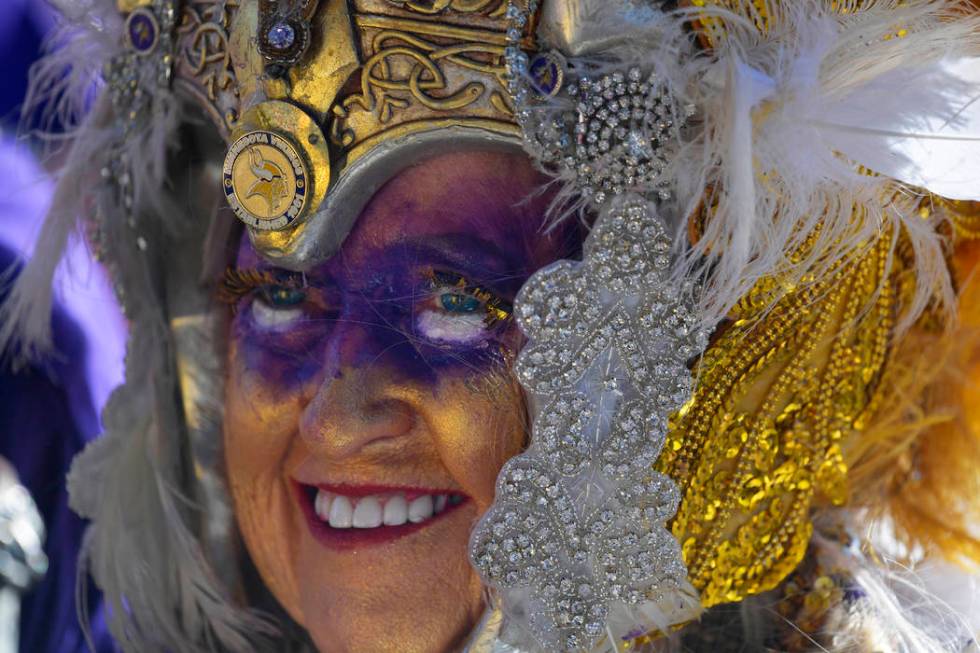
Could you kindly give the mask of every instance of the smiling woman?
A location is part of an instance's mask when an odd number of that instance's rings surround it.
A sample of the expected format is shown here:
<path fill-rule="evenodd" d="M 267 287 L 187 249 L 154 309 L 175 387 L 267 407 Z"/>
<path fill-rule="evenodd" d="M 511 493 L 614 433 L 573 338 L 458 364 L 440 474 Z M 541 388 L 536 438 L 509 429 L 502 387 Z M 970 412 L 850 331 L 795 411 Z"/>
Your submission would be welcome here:
<path fill-rule="evenodd" d="M 521 449 L 526 437 L 525 403 L 509 367 L 523 340 L 508 312 L 516 291 L 533 271 L 557 259 L 573 255 L 580 244 L 575 224 L 543 233 L 547 195 L 525 201 L 542 182 L 525 155 L 468 150 L 437 155 L 406 169 L 383 186 L 368 202 L 338 253 L 300 275 L 268 266 L 245 239 L 238 251 L 235 277 L 257 279 L 248 292 L 227 293 L 237 310 L 230 328 L 224 430 L 227 471 L 241 533 L 262 578 L 288 612 L 324 651 L 452 651 L 465 639 L 483 610 L 482 581 L 468 562 L 467 543 L 474 523 L 493 501 L 495 479 L 502 464 Z"/>
<path fill-rule="evenodd" d="M 957 329 L 955 288 L 971 274 L 954 248 L 979 234 L 980 19 L 960 0 L 237 0 L 62 0 L 71 22 L 35 75 L 35 110 L 75 124 L 58 192 L 36 252 L 0 313 L 0 346 L 25 355 L 46 345 L 51 275 L 68 234 L 79 221 L 112 274 L 131 326 L 126 382 L 105 409 L 106 434 L 76 459 L 69 480 L 73 508 L 92 521 L 83 559 L 106 595 L 111 633 L 127 652 L 489 653 L 806 651 L 961 652 L 974 638 L 966 622 L 882 562 L 892 555 L 913 568 L 921 551 L 980 561 L 980 481 L 976 427 L 955 400 L 980 351 L 975 336 Z"/>

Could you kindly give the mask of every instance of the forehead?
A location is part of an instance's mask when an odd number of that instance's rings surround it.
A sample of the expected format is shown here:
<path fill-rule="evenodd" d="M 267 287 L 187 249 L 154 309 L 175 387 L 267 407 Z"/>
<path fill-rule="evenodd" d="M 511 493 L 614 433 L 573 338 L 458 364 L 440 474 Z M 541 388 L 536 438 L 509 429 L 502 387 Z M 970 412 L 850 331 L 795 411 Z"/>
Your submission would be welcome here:
<path fill-rule="evenodd" d="M 408 234 L 417 238 L 449 234 L 475 233 L 488 240 L 503 244 L 519 245 L 512 240 L 517 237 L 527 238 L 540 231 L 545 205 L 541 196 L 533 197 L 544 181 L 523 154 L 473 151 L 442 154 L 405 170 L 383 187 L 366 207 L 350 237 L 351 255 L 369 244 L 382 246 Z"/>
<path fill-rule="evenodd" d="M 342 260 L 345 266 L 381 265 L 378 254 L 405 243 L 451 248 L 477 242 L 488 255 L 497 256 L 516 266 L 542 265 L 554 256 L 562 238 L 544 233 L 545 213 L 552 194 L 543 192 L 547 179 L 534 169 L 526 155 L 518 152 L 484 151 L 464 151 L 438 154 L 404 170 L 385 184 L 366 205 L 337 255 L 321 265 L 330 265 Z M 245 238 L 239 253 L 239 265 L 258 264 L 258 257 Z"/>

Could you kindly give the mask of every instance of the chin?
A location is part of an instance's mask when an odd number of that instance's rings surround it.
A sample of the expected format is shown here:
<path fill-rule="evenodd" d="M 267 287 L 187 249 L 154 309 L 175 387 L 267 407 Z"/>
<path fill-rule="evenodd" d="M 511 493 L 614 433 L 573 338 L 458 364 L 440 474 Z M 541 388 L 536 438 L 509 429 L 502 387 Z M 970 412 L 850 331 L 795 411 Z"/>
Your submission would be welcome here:
<path fill-rule="evenodd" d="M 470 530 L 478 515 L 474 502 L 464 497 L 450 506 L 447 498 L 441 512 L 401 524 L 354 528 L 334 528 L 316 517 L 314 495 L 313 519 L 302 501 L 305 489 L 298 489 L 297 518 L 303 522 L 294 573 L 297 580 L 302 622 L 321 653 L 365 652 L 434 653 L 459 649 L 483 610 L 480 579 L 469 564 L 467 549 Z"/>

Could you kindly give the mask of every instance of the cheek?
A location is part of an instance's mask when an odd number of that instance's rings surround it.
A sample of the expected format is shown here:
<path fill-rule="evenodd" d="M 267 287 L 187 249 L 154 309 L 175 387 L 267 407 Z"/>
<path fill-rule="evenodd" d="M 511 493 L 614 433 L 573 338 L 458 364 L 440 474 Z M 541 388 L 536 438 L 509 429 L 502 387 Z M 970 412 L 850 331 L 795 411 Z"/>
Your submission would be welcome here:
<path fill-rule="evenodd" d="M 502 465 L 524 448 L 526 433 L 526 411 L 522 393 L 508 370 L 470 376 L 465 379 L 441 383 L 436 393 L 437 410 L 432 418 L 432 428 L 441 459 L 451 474 L 475 502 L 480 513 L 484 512 L 493 501 L 496 478 Z"/>
<path fill-rule="evenodd" d="M 235 345 L 234 358 L 245 372 L 255 378 L 244 379 L 254 386 L 253 392 L 294 394 L 316 376 L 322 365 L 322 354 L 329 329 L 325 328 L 323 321 L 301 320 L 298 325 L 282 329 L 261 329 L 255 326 L 251 305 L 244 308 L 235 318 L 232 328 L 232 340 Z M 263 406 L 264 412 L 269 407 Z"/>
<path fill-rule="evenodd" d="M 247 367 L 236 346 L 232 344 L 229 351 L 227 380 L 225 393 L 224 444 L 226 471 L 237 523 L 249 553 L 267 587 L 294 618 L 298 613 L 298 595 L 292 561 L 296 558 L 292 549 L 296 525 L 291 522 L 289 487 L 282 468 L 298 423 L 301 402 L 298 393 L 288 393 L 274 386 L 258 371 Z"/>
<path fill-rule="evenodd" d="M 229 354 L 228 375 L 225 400 L 225 433 L 226 457 L 237 464 L 228 471 L 254 474 L 271 470 L 269 461 L 282 459 L 297 425 L 301 410 L 300 391 L 276 382 L 276 377 L 268 374 L 263 368 L 251 365 L 238 346 L 233 343 Z"/>

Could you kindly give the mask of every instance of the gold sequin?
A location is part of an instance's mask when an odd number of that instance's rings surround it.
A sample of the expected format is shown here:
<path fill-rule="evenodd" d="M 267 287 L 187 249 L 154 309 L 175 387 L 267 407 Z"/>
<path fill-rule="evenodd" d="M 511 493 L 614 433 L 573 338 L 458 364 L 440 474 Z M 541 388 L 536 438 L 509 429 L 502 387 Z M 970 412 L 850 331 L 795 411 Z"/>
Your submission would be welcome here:
<path fill-rule="evenodd" d="M 706 352 L 698 369 L 699 385 L 690 403 L 673 417 L 667 445 L 657 467 L 676 480 L 685 497 L 671 528 L 681 544 L 689 575 L 706 607 L 739 600 L 777 586 L 803 558 L 811 535 L 810 510 L 817 502 L 841 504 L 847 500 L 847 471 L 840 444 L 844 437 L 859 428 L 861 417 L 870 409 L 883 368 L 895 306 L 892 284 L 883 283 L 892 237 L 885 233 L 876 244 L 856 249 L 853 257 L 838 263 L 819 279 L 790 290 L 772 307 L 773 292 L 786 290 L 774 279 L 764 279 L 735 307 L 733 322 Z"/>

